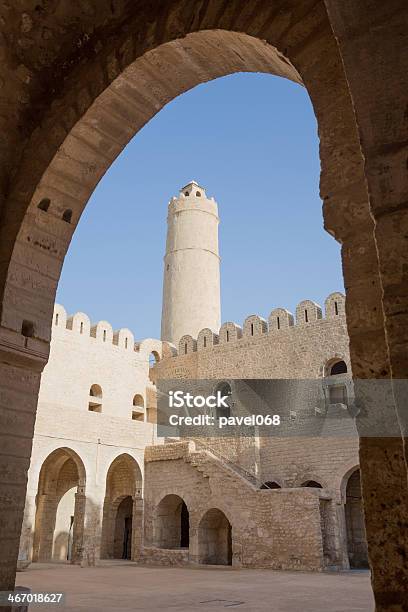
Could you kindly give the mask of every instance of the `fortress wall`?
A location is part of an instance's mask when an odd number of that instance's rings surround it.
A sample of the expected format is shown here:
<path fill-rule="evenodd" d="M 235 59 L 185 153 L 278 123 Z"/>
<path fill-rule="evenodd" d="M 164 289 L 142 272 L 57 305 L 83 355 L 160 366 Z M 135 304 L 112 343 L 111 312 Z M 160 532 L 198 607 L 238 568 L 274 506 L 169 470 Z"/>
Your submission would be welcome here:
<path fill-rule="evenodd" d="M 164 359 L 153 369 L 153 378 L 280 378 L 313 379 L 322 377 L 325 364 L 334 357 L 344 359 L 350 370 L 349 346 L 344 308 L 344 296 L 338 292 L 327 297 L 325 317 L 323 319 L 320 306 L 307 300 L 298 304 L 296 325 L 292 314 L 283 309 L 276 309 L 271 312 L 268 326 L 265 320 L 255 315 L 248 317 L 242 327 L 234 323 L 223 323 L 218 334 L 211 335 L 206 329 L 200 332 L 197 342 L 189 336 L 181 338 L 178 354 L 168 359 Z M 208 340 L 204 349 L 203 336 L 207 336 Z M 337 314 L 334 313 L 333 303 L 337 303 Z M 304 321 L 306 310 L 308 321 Z M 279 330 L 276 324 L 279 316 Z"/>
<path fill-rule="evenodd" d="M 293 315 L 284 309 L 273 309 L 267 327 L 265 320 L 254 315 L 247 318 L 242 327 L 231 323 L 223 325 L 218 336 L 203 330 L 199 336 L 196 349 L 161 361 L 153 370 L 153 379 L 189 378 L 208 379 L 249 378 L 318 379 L 323 377 L 327 363 L 336 358 L 345 360 L 350 373 L 349 346 L 344 307 L 344 295 L 334 292 L 326 299 L 324 319 L 321 307 L 308 299 L 298 304 L 296 323 Z M 218 454 L 236 462 L 243 468 L 257 474 L 263 481 L 274 480 L 294 486 L 304 472 L 305 480 L 320 480 L 329 487 L 334 486 L 338 489 L 339 479 L 351 464 L 358 465 L 358 441 L 354 438 L 271 438 L 263 437 L 258 440 L 238 436 L 234 438 L 221 437 L 201 440 Z M 214 338 L 214 344 L 203 346 L 203 335 L 209 339 Z M 230 333 L 228 343 L 225 338 L 227 329 Z"/>
<path fill-rule="evenodd" d="M 92 327 L 86 314 L 79 313 L 67 318 L 64 309 L 56 304 L 53 325 L 50 358 L 42 376 L 39 400 L 39 406 L 52 406 L 66 410 L 68 406 L 76 410 L 88 411 L 90 387 L 97 384 L 102 390 L 101 407 L 102 414 L 93 414 L 95 418 L 107 415 L 131 420 L 134 396 L 138 394 L 142 396 L 146 405 L 146 386 L 150 384 L 149 377 L 149 355 L 153 347 L 161 352 L 161 343 L 154 340 L 147 340 L 135 346 L 133 334 L 126 328 L 115 332 L 107 321 L 101 321 Z"/>

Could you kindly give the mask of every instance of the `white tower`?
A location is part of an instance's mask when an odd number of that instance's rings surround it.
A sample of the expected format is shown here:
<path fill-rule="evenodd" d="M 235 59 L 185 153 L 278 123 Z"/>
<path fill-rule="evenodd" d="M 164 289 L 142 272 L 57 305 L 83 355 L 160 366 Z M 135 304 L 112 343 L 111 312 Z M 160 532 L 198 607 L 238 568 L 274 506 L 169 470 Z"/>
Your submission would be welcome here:
<path fill-rule="evenodd" d="M 166 253 L 164 259 L 164 271 L 161 338 L 177 345 L 182 335 L 189 334 L 196 339 L 200 330 L 206 327 L 218 332 L 221 318 L 220 297 L 220 260 L 218 252 L 218 208 L 214 198 L 208 199 L 204 190 L 194 180 L 181 189 L 179 196 L 171 199 L 168 206 Z"/>

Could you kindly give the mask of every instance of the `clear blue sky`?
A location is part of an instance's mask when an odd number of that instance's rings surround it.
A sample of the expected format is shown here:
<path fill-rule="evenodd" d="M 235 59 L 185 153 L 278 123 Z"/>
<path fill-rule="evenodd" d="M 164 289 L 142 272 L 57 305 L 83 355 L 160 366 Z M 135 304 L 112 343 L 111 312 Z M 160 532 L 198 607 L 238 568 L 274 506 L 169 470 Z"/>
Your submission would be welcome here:
<path fill-rule="evenodd" d="M 163 260 L 165 245 L 167 202 L 187 182 L 194 178 L 218 201 L 220 218 L 222 321 L 231 320 L 241 324 L 250 313 L 267 317 L 272 308 L 282 306 L 294 312 L 297 303 L 306 298 L 322 303 L 330 292 L 343 289 L 339 245 L 324 231 L 319 193 L 319 170 L 317 127 L 310 100 L 305 89 L 284 79 L 261 74 L 238 74 L 219 79 L 199 86 L 172 101 L 135 136 L 98 185 L 80 221 L 64 264 L 57 297 L 70 313 L 83 310 L 95 321 L 106 319 L 116 328 L 129 327 L 138 339 L 145 337 L 159 337 L 160 327 Z"/>

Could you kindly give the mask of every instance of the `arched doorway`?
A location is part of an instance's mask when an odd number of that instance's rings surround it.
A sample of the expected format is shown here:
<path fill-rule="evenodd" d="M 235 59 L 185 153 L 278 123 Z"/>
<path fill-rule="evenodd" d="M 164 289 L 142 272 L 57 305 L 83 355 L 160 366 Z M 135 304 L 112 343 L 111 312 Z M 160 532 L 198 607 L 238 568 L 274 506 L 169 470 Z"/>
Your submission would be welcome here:
<path fill-rule="evenodd" d="M 33 546 L 33 561 L 62 561 L 74 563 L 81 561 L 81 556 L 85 503 L 85 469 L 81 460 L 75 452 L 67 448 L 62 448 L 54 451 L 46 458 L 40 470 L 38 490 L 36 501 L 36 511 Z"/>
<path fill-rule="evenodd" d="M 131 559 L 131 555 L 133 511 L 133 500 L 131 496 L 127 496 L 122 499 L 117 507 L 115 520 L 113 554 L 114 558 Z"/>
<path fill-rule="evenodd" d="M 162 499 L 155 510 L 154 527 L 154 545 L 160 548 L 166 549 L 185 548 L 189 548 L 189 512 L 186 503 L 179 495 L 169 494 Z"/>
<path fill-rule="evenodd" d="M 345 509 L 348 555 L 351 568 L 368 568 L 368 555 L 364 521 L 360 476 L 360 470 L 357 469 L 349 476 L 346 487 L 346 500 Z"/>
<path fill-rule="evenodd" d="M 142 537 L 141 515 L 134 513 L 134 504 L 137 499 L 141 500 L 142 482 L 142 477 L 140 469 L 135 459 L 127 454 L 121 454 L 113 461 L 109 468 L 106 479 L 106 490 L 103 511 L 101 546 L 101 558 L 129 559 L 136 558 L 138 551 L 138 547 Z"/>
<path fill-rule="evenodd" d="M 215 565 L 232 565 L 232 528 L 230 522 L 221 510 L 215 508 L 207 511 L 200 521 L 198 531 L 198 541 L 199 563 Z"/>

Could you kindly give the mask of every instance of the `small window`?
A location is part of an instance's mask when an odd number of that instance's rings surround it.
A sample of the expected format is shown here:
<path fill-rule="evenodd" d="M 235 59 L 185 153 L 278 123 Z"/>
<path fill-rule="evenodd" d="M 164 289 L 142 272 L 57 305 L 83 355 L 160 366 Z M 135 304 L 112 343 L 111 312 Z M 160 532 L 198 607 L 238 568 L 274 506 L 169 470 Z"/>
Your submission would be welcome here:
<path fill-rule="evenodd" d="M 59 320 L 59 315 L 60 314 L 56 313 L 55 318 L 55 326 L 58 326 Z"/>
<path fill-rule="evenodd" d="M 128 339 L 126 336 L 125 341 L 125 349 L 129 348 L 128 347 Z"/>
<path fill-rule="evenodd" d="M 89 395 L 88 408 L 89 411 L 93 412 L 102 413 L 102 390 L 100 386 L 95 384 L 90 387 Z"/>
<path fill-rule="evenodd" d="M 152 351 L 149 356 L 149 367 L 151 368 L 155 366 L 160 360 L 160 356 L 159 355 L 156 351 Z"/>
<path fill-rule="evenodd" d="M 189 196 L 189 192 L 187 191 L 185 191 L 184 194 L 186 197 Z"/>
<path fill-rule="evenodd" d="M 339 360 L 332 365 L 330 369 L 330 375 L 338 375 L 347 373 L 347 366 L 344 360 Z"/>
<path fill-rule="evenodd" d="M 305 318 L 305 322 L 308 323 L 308 312 L 306 308 L 304 311 Z"/>
<path fill-rule="evenodd" d="M 34 323 L 31 321 L 27 320 L 23 320 L 22 323 L 21 332 L 23 336 L 29 338 L 34 336 Z"/>
<path fill-rule="evenodd" d="M 231 414 L 232 396 L 232 390 L 230 384 L 227 382 L 222 382 L 217 385 L 214 393 L 216 396 L 218 392 L 222 397 L 228 397 L 225 401 L 228 407 L 222 406 L 217 406 L 216 411 L 216 418 L 224 417 L 228 418 Z"/>
<path fill-rule="evenodd" d="M 184 348 L 184 353 L 187 354 L 188 349 L 188 345 L 189 344 L 185 343 Z"/>
<path fill-rule="evenodd" d="M 226 341 L 229 342 L 229 332 L 227 329 L 226 334 Z"/>
<path fill-rule="evenodd" d="M 207 338 L 208 337 L 204 336 L 203 343 L 204 348 L 208 347 L 207 346 Z"/>
<path fill-rule="evenodd" d="M 46 198 L 44 198 L 39 202 L 38 206 L 38 209 L 43 210 L 41 211 L 47 212 L 49 208 L 50 204 L 50 199 Z"/>
<path fill-rule="evenodd" d="M 83 322 L 81 322 L 80 325 L 80 334 L 83 334 Z"/>
<path fill-rule="evenodd" d="M 144 413 L 135 411 L 132 411 L 132 420 L 142 422 L 144 421 Z"/>
<path fill-rule="evenodd" d="M 199 191 L 197 191 L 196 194 L 197 197 L 201 197 L 201 192 Z"/>
<path fill-rule="evenodd" d="M 102 390 L 100 386 L 96 384 L 95 384 L 91 386 L 89 394 L 92 397 L 102 398 Z"/>
<path fill-rule="evenodd" d="M 337 316 L 339 314 L 338 309 L 338 304 L 336 300 L 334 303 L 335 315 Z"/>
<path fill-rule="evenodd" d="M 278 315 L 277 320 L 277 328 L 279 331 L 280 327 L 280 319 Z"/>
<path fill-rule="evenodd" d="M 264 483 L 263 483 L 260 488 L 263 489 L 281 489 L 281 487 L 277 482 L 273 481 L 268 481 Z"/>
<path fill-rule="evenodd" d="M 142 395 L 140 394 L 135 394 L 133 398 L 133 406 L 136 407 L 143 409 L 144 409 L 144 400 Z"/>
<path fill-rule="evenodd" d="M 301 487 L 308 488 L 317 488 L 321 489 L 323 488 L 321 484 L 316 481 L 312 480 L 311 480 L 304 482 L 301 486 Z"/>
<path fill-rule="evenodd" d="M 255 335 L 254 334 L 254 325 L 255 324 L 251 323 L 251 336 Z"/>
<path fill-rule="evenodd" d="M 105 343 L 106 339 L 106 330 L 103 330 L 103 340 Z"/>
<path fill-rule="evenodd" d="M 71 223 L 72 218 L 72 214 L 73 214 L 71 209 L 66 209 L 68 210 L 65 210 L 62 216 L 62 218 L 65 222 L 70 223 Z"/>

